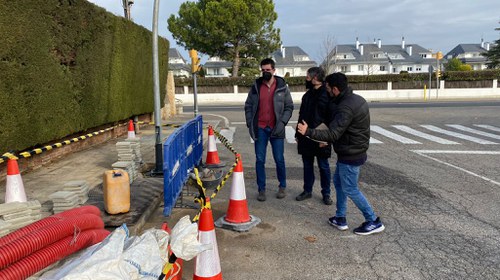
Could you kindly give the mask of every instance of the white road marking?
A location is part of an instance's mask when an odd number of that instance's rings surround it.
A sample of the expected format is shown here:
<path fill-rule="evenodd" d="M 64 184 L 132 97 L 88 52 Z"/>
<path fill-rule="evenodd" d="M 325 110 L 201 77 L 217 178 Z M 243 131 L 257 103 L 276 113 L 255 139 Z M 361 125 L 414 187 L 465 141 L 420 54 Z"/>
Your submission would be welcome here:
<path fill-rule="evenodd" d="M 404 132 L 423 138 L 430 141 L 436 142 L 440 144 L 451 144 L 449 145 L 459 144 L 459 143 L 442 138 L 435 136 L 416 130 L 404 125 L 394 125 L 392 126 Z"/>
<path fill-rule="evenodd" d="M 370 137 L 369 144 L 382 144 L 383 142 L 372 137 Z"/>
<path fill-rule="evenodd" d="M 294 128 L 290 126 L 286 126 L 285 128 L 285 132 L 286 136 L 285 139 L 287 142 L 288 143 L 296 143 L 295 138 L 295 132 L 296 132 Z"/>
<path fill-rule="evenodd" d="M 498 135 L 482 131 L 474 129 L 460 125 L 447 124 L 447 126 L 452 127 L 456 129 L 479 135 L 488 137 L 500 140 L 500 135 Z"/>
<path fill-rule="evenodd" d="M 475 126 L 486 129 L 498 132 L 500 132 L 500 128 L 493 126 L 489 125 L 485 125 L 475 124 L 473 125 Z"/>
<path fill-rule="evenodd" d="M 483 151 L 479 150 L 475 151 L 469 151 L 463 150 L 465 151 L 455 150 L 412 150 L 412 152 L 413 152 L 421 154 L 466 154 L 485 155 L 500 155 L 500 151 Z"/>
<path fill-rule="evenodd" d="M 464 154 L 473 154 L 475 153 L 470 153 L 473 152 L 477 152 L 475 154 L 479 154 L 481 152 L 488 152 L 486 151 L 440 151 L 422 150 L 420 151 L 416 150 L 411 151 L 415 153 L 427 158 L 456 169 L 466 173 L 473 176 L 477 177 L 493 184 L 500 186 L 500 182 L 495 181 L 486 177 L 460 167 L 446 162 L 432 157 L 427 155 L 429 153 L 440 153 L 451 152 L 458 153 L 460 152 Z M 496 154 L 496 151 L 491 153 Z"/>
<path fill-rule="evenodd" d="M 405 137 L 389 131 L 379 126 L 375 125 L 371 125 L 370 127 L 371 131 L 373 131 L 380 134 L 384 136 L 405 144 L 423 144 L 419 142 Z"/>
<path fill-rule="evenodd" d="M 451 136 L 462 139 L 481 144 L 497 144 L 497 143 L 470 136 L 459 133 L 454 132 L 447 130 L 442 129 L 432 125 L 421 125 L 421 127 L 423 127 L 429 130 Z"/>
<path fill-rule="evenodd" d="M 221 129 L 219 133 L 227 139 L 229 143 L 233 143 L 234 135 L 236 128 L 237 127 L 230 127 L 227 129 Z M 217 143 L 221 143 L 221 142 L 217 137 L 216 142 Z"/>

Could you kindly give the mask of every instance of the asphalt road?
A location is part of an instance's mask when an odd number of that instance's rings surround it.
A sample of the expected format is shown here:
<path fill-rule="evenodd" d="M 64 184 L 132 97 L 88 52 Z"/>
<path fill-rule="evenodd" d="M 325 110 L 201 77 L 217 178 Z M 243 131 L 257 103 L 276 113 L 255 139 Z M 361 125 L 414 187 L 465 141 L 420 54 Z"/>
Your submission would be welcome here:
<path fill-rule="evenodd" d="M 362 168 L 359 185 L 387 227 L 383 233 L 366 237 L 354 235 L 351 230 L 364 221 L 361 214 L 350 202 L 348 210 L 349 231 L 340 232 L 327 224 L 327 218 L 333 216 L 335 207 L 322 205 L 317 175 L 313 198 L 302 202 L 295 201 L 295 196 L 302 191 L 302 165 L 294 143 L 285 143 L 287 171 L 288 196 L 281 201 L 273 197 L 278 188 L 270 148 L 267 161 L 268 201 L 257 202 L 253 146 L 248 135 L 241 107 L 211 110 L 201 106 L 200 114 L 220 114 L 229 120 L 227 134 L 233 146 L 243 157 L 246 192 L 250 213 L 262 219 L 262 223 L 249 232 L 239 233 L 221 229 L 216 230 L 222 271 L 225 279 L 500 279 L 500 129 L 500 106 L 499 102 L 467 103 L 453 102 L 440 106 L 423 104 L 371 106 L 372 140 L 369 151 L 369 160 Z M 230 181 L 213 202 L 214 220 L 226 213 Z M 221 160 L 232 163 L 232 155 L 220 142 L 217 146 Z M 197 210 L 177 209 L 169 219 L 172 223 L 185 214 L 193 216 Z M 191 279 L 193 262 L 185 264 L 184 279 Z M 295 111 L 289 126 L 294 127 L 298 115 Z M 334 156 L 330 162 L 333 169 L 336 161 Z"/>

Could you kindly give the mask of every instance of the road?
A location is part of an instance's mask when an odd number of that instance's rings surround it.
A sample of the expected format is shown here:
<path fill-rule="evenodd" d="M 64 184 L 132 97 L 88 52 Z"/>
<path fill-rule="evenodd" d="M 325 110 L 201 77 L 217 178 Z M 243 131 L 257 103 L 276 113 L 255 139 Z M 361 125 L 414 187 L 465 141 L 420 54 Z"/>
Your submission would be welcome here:
<path fill-rule="evenodd" d="M 368 162 L 363 166 L 360 178 L 360 186 L 386 225 L 386 231 L 381 234 L 365 237 L 354 235 L 351 230 L 364 220 L 353 204 L 349 204 L 348 215 L 349 231 L 341 232 L 326 224 L 327 218 L 333 216 L 335 207 L 321 204 L 320 188 L 316 182 L 312 199 L 297 203 L 294 198 L 302 189 L 302 165 L 292 136 L 298 113 L 294 112 L 285 144 L 287 169 L 288 195 L 284 200 L 274 199 L 277 183 L 270 151 L 267 158 L 268 200 L 262 203 L 256 200 L 256 190 L 253 146 L 248 135 L 241 106 L 212 110 L 207 107 L 200 107 L 200 114 L 209 117 L 213 114 L 223 115 L 229 121 L 227 128 L 221 130 L 235 149 L 243 156 L 246 191 L 250 213 L 262 218 L 262 223 L 247 233 L 238 233 L 220 229 L 216 230 L 222 269 L 225 279 L 500 279 L 500 103 L 468 103 L 452 102 L 430 106 L 416 103 L 412 106 L 393 104 L 371 104 L 371 142 Z M 220 218 L 226 211 L 230 182 L 214 200 L 214 219 Z M 232 155 L 221 144 L 217 144 L 221 159 L 231 163 Z M 171 217 L 172 222 L 186 214 L 193 215 L 194 210 L 178 209 Z M 193 262 L 188 262 L 185 267 L 185 278 L 189 279 Z M 334 167 L 335 157 L 330 162 Z"/>

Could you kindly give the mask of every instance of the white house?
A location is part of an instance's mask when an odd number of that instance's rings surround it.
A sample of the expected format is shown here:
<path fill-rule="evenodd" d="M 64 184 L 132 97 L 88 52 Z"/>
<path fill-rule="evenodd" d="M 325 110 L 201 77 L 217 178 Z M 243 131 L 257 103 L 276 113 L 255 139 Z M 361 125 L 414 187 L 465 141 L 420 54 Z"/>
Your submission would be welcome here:
<path fill-rule="evenodd" d="M 310 59 L 309 55 L 298 46 L 281 46 L 279 50 L 277 50 L 271 54 L 271 57 L 275 62 L 276 75 L 284 77 L 287 76 L 293 77 L 298 76 L 306 76 L 307 70 L 311 67 L 317 66 L 316 62 Z"/>
<path fill-rule="evenodd" d="M 396 74 L 405 71 L 409 73 L 427 73 L 431 64 L 435 69 L 437 66 L 437 61 L 431 50 L 422 47 L 416 44 L 406 44 L 403 36 L 401 44 L 395 45 L 383 45 L 380 39 L 371 43 L 360 43 L 357 37 L 354 45 L 336 45 L 329 56 L 329 61 L 324 61 L 321 65 L 329 65 L 328 73 L 337 72 L 341 72 L 350 75 L 392 74 Z"/>
<path fill-rule="evenodd" d="M 222 58 L 216 57 L 211 57 L 203 64 L 203 68 L 205 73 L 205 77 L 228 77 L 232 74 L 227 70 L 232 67 L 232 63 L 221 59 Z"/>
<path fill-rule="evenodd" d="M 174 76 L 177 77 L 190 77 L 191 75 L 190 65 L 186 63 L 186 61 L 182 56 L 179 51 L 175 48 L 170 48 L 169 51 L 168 66 L 169 70 L 173 71 Z"/>
<path fill-rule="evenodd" d="M 471 66 L 473 70 L 483 70 L 487 68 L 487 64 L 488 60 L 485 56 L 481 55 L 485 52 L 489 51 L 492 44 L 486 42 L 482 39 L 480 44 L 459 44 L 445 55 L 445 58 L 449 60 L 449 59 L 456 58 L 462 61 L 462 62 Z"/>

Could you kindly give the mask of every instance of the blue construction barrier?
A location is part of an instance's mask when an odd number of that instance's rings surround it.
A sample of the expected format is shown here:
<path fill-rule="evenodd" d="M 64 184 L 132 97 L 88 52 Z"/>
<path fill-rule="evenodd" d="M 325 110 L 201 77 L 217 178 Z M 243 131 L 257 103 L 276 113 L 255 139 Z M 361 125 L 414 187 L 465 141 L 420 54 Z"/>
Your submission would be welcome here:
<path fill-rule="evenodd" d="M 163 213 L 166 217 L 170 215 L 181 192 L 183 187 L 186 183 L 189 175 L 193 168 L 201 163 L 203 151 L 203 123 L 202 116 L 200 115 L 178 128 L 168 137 L 163 146 L 163 163 L 164 185 L 164 208 Z"/>

